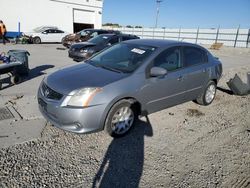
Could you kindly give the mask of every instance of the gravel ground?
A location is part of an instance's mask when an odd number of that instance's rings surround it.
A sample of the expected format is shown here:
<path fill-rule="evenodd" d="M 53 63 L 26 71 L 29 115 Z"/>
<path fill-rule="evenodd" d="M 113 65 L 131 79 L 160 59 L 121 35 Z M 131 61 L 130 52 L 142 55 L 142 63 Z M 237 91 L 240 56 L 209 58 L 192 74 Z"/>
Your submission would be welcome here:
<path fill-rule="evenodd" d="M 246 72 L 250 71 L 250 65 L 241 67 L 228 69 L 224 72 L 223 77 L 219 84 L 220 89 L 217 93 L 216 99 L 211 105 L 206 107 L 190 102 L 155 113 L 141 119 L 131 132 L 125 138 L 113 139 L 104 132 L 85 135 L 79 135 L 68 133 L 53 127 L 48 122 L 43 130 L 39 139 L 0 149 L 0 187 L 108 187 L 224 187 L 250 187 L 250 96 L 234 96 L 227 91 L 226 81 L 237 73 L 246 81 Z"/>

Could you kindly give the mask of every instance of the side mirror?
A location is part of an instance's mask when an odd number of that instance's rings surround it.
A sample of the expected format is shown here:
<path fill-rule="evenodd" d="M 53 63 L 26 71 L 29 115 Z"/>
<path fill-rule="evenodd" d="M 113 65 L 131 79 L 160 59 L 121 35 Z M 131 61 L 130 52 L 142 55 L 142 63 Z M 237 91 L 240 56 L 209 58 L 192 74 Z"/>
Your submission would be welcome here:
<path fill-rule="evenodd" d="M 152 67 L 150 70 L 150 76 L 153 77 L 161 77 L 166 75 L 167 74 L 167 70 L 163 68 L 159 67 Z"/>
<path fill-rule="evenodd" d="M 110 46 L 113 44 L 109 43 L 106 45 Z"/>

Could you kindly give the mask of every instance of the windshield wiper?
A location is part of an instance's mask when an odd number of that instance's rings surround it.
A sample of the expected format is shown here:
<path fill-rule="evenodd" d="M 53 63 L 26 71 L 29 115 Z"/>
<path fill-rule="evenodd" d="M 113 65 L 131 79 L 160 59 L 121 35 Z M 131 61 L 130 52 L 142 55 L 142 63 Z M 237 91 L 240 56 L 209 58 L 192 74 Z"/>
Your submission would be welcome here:
<path fill-rule="evenodd" d="M 92 60 L 88 59 L 89 60 L 85 60 L 85 63 L 87 63 L 93 66 L 102 68 L 108 70 L 115 72 L 121 73 L 125 73 L 123 71 L 116 69 L 115 69 L 111 67 L 106 66 L 99 64 L 95 64 Z"/>
<path fill-rule="evenodd" d="M 97 65 L 95 66 L 100 67 L 104 69 L 109 70 L 114 72 L 123 73 L 122 71 L 115 69 L 111 67 L 109 67 L 102 65 Z"/>

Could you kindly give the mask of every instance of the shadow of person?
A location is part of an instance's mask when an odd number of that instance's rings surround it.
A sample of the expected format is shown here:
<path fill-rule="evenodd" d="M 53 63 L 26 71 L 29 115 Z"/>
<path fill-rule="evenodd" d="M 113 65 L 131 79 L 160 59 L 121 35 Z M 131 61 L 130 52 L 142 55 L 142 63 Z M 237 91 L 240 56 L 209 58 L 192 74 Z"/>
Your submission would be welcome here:
<path fill-rule="evenodd" d="M 40 65 L 42 66 L 38 66 L 32 69 L 30 69 L 29 74 L 28 76 L 22 76 L 22 78 L 20 82 L 18 84 L 22 83 L 23 82 L 27 81 L 40 76 L 46 74 L 46 73 L 42 72 L 48 69 L 50 69 L 54 67 L 54 65 Z M 11 78 L 9 73 L 9 76 L 3 79 L 0 79 L 1 84 L 5 84 L 5 86 L 4 87 L 0 87 L 0 90 L 6 89 L 14 85 L 11 81 Z"/>
<path fill-rule="evenodd" d="M 139 184 L 143 169 L 144 159 L 144 135 L 149 136 L 153 136 L 153 131 L 150 123 L 148 118 L 146 116 L 147 122 L 139 120 L 132 131 L 124 137 L 116 139 L 113 139 L 108 148 L 105 155 L 101 165 L 93 180 L 92 188 L 98 187 L 103 188 L 117 187 L 122 188 L 126 187 L 133 188 L 139 187 Z"/>

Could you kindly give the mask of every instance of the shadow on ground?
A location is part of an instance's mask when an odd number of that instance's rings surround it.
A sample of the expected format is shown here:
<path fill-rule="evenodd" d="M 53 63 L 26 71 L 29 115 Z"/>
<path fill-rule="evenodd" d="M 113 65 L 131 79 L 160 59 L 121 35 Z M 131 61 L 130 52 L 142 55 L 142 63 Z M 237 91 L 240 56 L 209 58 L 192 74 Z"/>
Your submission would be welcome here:
<path fill-rule="evenodd" d="M 222 92 L 226 93 L 230 95 L 233 95 L 233 92 L 231 90 L 220 87 L 217 86 L 217 89 Z"/>
<path fill-rule="evenodd" d="M 119 187 L 121 188 L 126 187 L 135 188 L 139 187 L 139 185 L 143 169 L 144 161 L 144 136 L 153 136 L 153 131 L 150 123 L 148 117 L 146 122 L 142 121 L 138 121 L 138 122 L 134 128 L 129 134 L 124 137 L 116 139 L 113 139 L 108 148 L 104 157 L 101 165 L 93 180 L 92 188 L 98 187 L 102 188 L 111 187 Z"/>
<path fill-rule="evenodd" d="M 50 69 L 54 67 L 54 65 L 40 65 L 42 66 L 38 66 L 32 69 L 30 69 L 29 75 L 25 77 L 24 76 L 19 84 L 35 78 L 45 74 L 47 73 L 42 72 L 48 69 Z M 0 88 L 0 90 L 6 89 L 14 85 L 16 85 L 11 83 L 11 78 L 10 76 L 3 79 L 0 79 L 0 82 L 5 85 L 7 85 Z"/>

